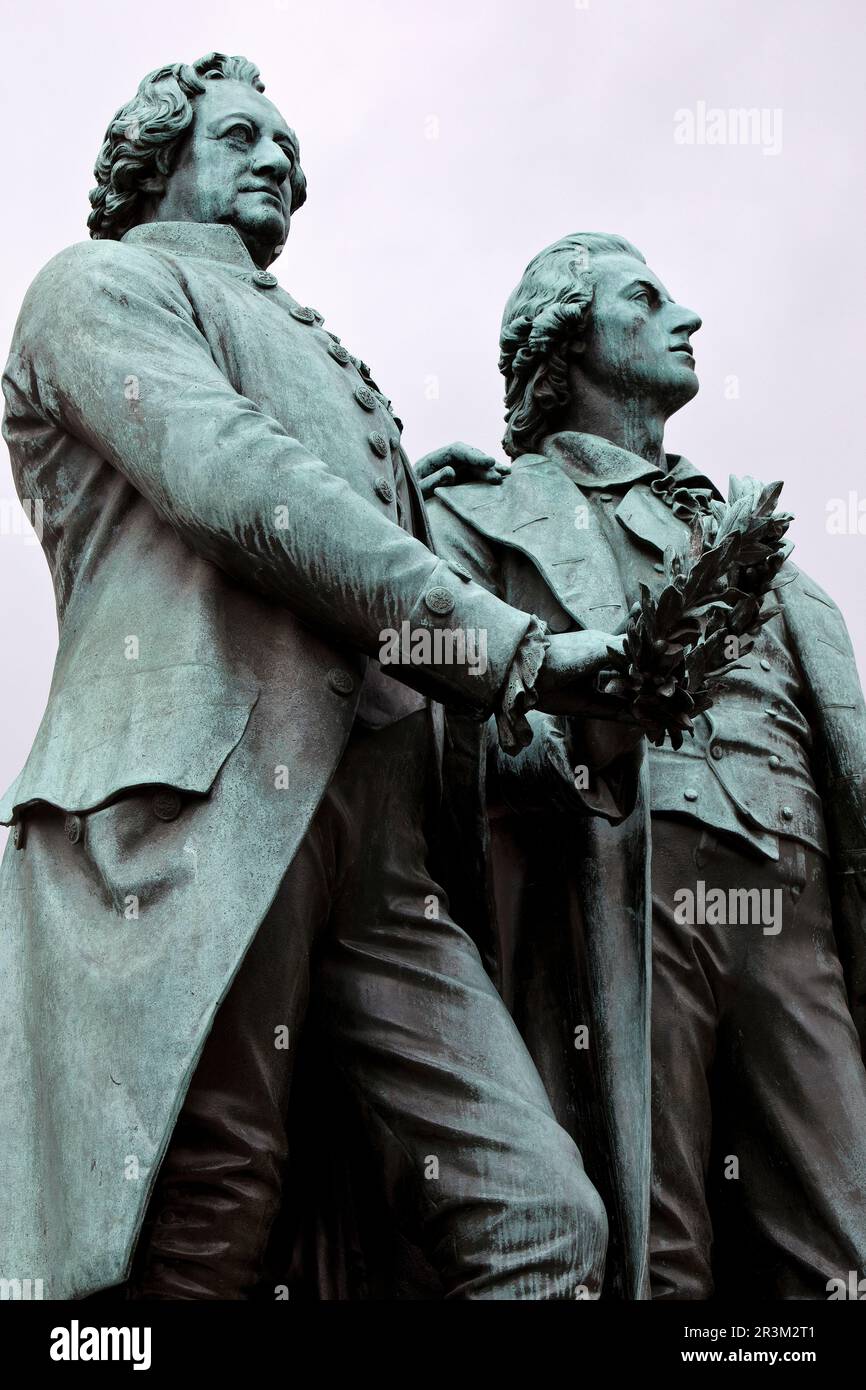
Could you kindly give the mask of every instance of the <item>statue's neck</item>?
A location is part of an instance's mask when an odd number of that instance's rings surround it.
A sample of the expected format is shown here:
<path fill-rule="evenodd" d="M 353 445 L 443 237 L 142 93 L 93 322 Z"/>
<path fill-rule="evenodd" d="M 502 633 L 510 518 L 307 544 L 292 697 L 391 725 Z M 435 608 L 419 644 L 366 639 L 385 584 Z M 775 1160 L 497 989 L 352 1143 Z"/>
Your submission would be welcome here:
<path fill-rule="evenodd" d="M 561 427 L 595 435 L 605 439 L 663 469 L 667 467 L 664 449 L 665 418 L 640 400 L 614 401 L 590 394 L 587 398 L 575 403 L 567 413 L 565 421 Z"/>

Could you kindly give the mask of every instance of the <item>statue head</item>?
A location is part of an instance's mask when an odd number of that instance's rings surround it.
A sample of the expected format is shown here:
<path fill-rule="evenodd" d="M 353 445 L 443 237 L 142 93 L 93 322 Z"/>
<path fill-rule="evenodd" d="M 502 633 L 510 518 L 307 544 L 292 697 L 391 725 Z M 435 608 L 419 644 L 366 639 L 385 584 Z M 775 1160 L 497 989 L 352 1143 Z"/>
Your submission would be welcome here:
<path fill-rule="evenodd" d="M 264 267 L 279 254 L 288 236 L 291 214 L 305 202 L 306 181 L 300 165 L 298 140 L 264 92 L 258 69 L 244 57 L 211 53 L 191 64 L 176 63 L 154 71 L 143 79 L 135 96 L 117 112 L 109 126 L 95 166 L 96 187 L 91 191 L 88 227 L 93 238 L 119 239 L 137 223 L 157 221 L 188 221 L 229 224 L 235 227 L 256 262 Z"/>
<path fill-rule="evenodd" d="M 698 315 L 675 302 L 634 245 L 618 236 L 589 233 L 569 235 L 543 250 L 530 262 L 506 306 L 502 320 L 500 367 L 506 381 L 506 430 L 503 445 L 510 457 L 537 450 L 546 436 L 562 428 L 598 432 L 598 421 L 626 411 L 665 420 L 695 395 L 699 387 L 689 337 L 702 325 Z"/>

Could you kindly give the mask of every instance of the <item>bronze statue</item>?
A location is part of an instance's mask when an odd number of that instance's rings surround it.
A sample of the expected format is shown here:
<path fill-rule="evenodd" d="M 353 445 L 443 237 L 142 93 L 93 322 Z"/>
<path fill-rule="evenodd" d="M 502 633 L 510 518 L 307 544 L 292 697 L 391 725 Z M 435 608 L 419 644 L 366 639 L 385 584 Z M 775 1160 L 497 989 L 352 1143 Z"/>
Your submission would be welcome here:
<path fill-rule="evenodd" d="M 730 669 L 679 748 L 664 740 L 643 752 L 628 727 L 530 712 L 537 737 L 508 763 L 466 720 L 452 719 L 466 793 L 455 801 L 465 832 L 478 820 L 479 769 L 488 756 L 489 845 L 479 864 L 476 906 L 460 903 L 461 921 L 489 924 L 500 985 L 542 1074 L 559 1119 L 577 1139 L 612 1222 L 607 1291 L 629 1297 L 703 1299 L 718 1294 L 820 1299 L 849 1272 L 866 1269 L 866 913 L 866 711 L 846 626 L 835 603 L 777 550 L 770 563 L 740 566 L 734 590 L 761 611 L 752 649 Z M 657 593 L 698 536 L 712 535 L 724 510 L 714 483 L 687 459 L 664 452 L 664 423 L 698 391 L 691 339 L 702 320 L 674 300 L 637 250 L 621 237 L 576 234 L 551 245 L 531 262 L 504 310 L 501 342 L 511 474 L 495 491 L 482 483 L 440 487 L 429 505 L 436 544 L 499 597 L 541 617 L 553 633 L 598 626 L 623 631 L 641 609 L 660 615 L 665 598 Z M 484 894 L 493 883 L 497 912 L 492 925 Z M 584 815 L 600 775 L 595 806 L 606 819 Z M 734 511 L 746 494 L 732 489 Z"/>
<path fill-rule="evenodd" d="M 323 956 L 314 981 L 331 1057 L 387 1179 L 390 1207 L 423 1247 L 450 1298 L 596 1298 L 605 1262 L 607 1217 L 572 1139 L 556 1121 L 530 1055 L 428 866 L 424 822 L 441 795 L 442 702 L 480 721 L 493 715 L 507 757 L 532 737 L 527 711 L 611 712 L 596 683 L 618 643 L 599 630 L 553 632 L 432 551 L 419 488 L 400 445 L 400 425 L 367 369 L 269 270 L 306 195 L 297 141 L 248 60 L 215 54 L 152 72 L 111 122 L 96 167 L 89 240 L 64 250 L 37 275 L 22 309 L 4 379 L 6 436 L 21 497 L 40 497 L 59 620 L 59 648 L 48 705 L 27 764 L 0 804 L 0 819 L 14 827 L 2 866 L 3 1166 L 0 1274 L 44 1279 L 47 1297 L 80 1297 L 125 1283 L 133 1298 L 248 1299 L 260 1285 L 266 1246 L 281 1202 L 289 1088 L 310 986 L 310 954 Z M 422 639 L 404 664 L 379 664 L 385 636 L 404 627 Z M 455 446 L 436 453 L 431 470 L 491 467 L 473 452 Z M 483 633 L 483 661 L 455 640 Z"/>

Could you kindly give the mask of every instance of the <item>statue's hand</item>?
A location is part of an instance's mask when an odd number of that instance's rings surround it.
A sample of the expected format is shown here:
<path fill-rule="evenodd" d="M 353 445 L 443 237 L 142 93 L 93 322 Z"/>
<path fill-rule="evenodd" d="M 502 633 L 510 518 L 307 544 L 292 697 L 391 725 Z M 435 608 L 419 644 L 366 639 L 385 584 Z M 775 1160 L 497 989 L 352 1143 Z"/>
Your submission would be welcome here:
<path fill-rule="evenodd" d="M 586 629 L 577 631 L 551 635 L 545 658 L 535 683 L 539 709 L 554 714 L 581 714 L 589 716 L 634 722 L 621 699 L 607 697 L 599 690 L 599 677 L 604 673 L 612 675 L 611 649 L 623 654 L 625 650 L 625 638 L 598 630 Z"/>
<path fill-rule="evenodd" d="M 461 442 L 455 442 L 426 454 L 414 466 L 424 496 L 429 497 L 437 487 L 470 482 L 487 482 L 499 485 L 510 470 L 510 464 L 496 460 L 478 449 Z"/>

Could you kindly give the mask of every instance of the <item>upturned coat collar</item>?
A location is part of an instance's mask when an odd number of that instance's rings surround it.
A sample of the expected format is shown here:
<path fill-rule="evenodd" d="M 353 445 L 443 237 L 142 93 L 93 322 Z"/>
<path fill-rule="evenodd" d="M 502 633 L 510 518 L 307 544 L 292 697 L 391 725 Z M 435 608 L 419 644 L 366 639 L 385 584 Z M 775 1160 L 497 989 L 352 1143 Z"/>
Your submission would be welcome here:
<path fill-rule="evenodd" d="M 258 269 L 237 230 L 230 224 L 200 223 L 189 221 L 164 221 L 139 224 L 128 231 L 122 239 L 124 243 L 181 255 L 213 260 L 250 271 Z"/>
<path fill-rule="evenodd" d="M 643 480 L 649 482 L 664 479 L 683 487 L 700 487 L 710 489 L 716 496 L 720 496 L 714 484 L 683 455 L 665 454 L 667 468 L 663 469 L 599 436 L 573 431 L 563 431 L 548 436 L 541 445 L 541 452 L 558 463 L 580 488 L 620 487 Z"/>
<path fill-rule="evenodd" d="M 545 438 L 541 447 L 543 454 L 555 461 L 573 483 L 582 489 L 604 497 L 604 488 L 616 488 L 620 498 L 604 498 L 617 503 L 615 514 L 617 521 L 637 539 L 661 554 L 673 541 L 687 542 L 689 522 L 681 517 L 678 508 L 671 509 L 671 495 L 678 489 L 702 492 L 716 498 L 722 497 L 714 484 L 683 455 L 666 454 L 664 469 L 600 437 L 580 432 L 561 432 Z M 668 503 L 660 506 L 660 497 Z"/>

